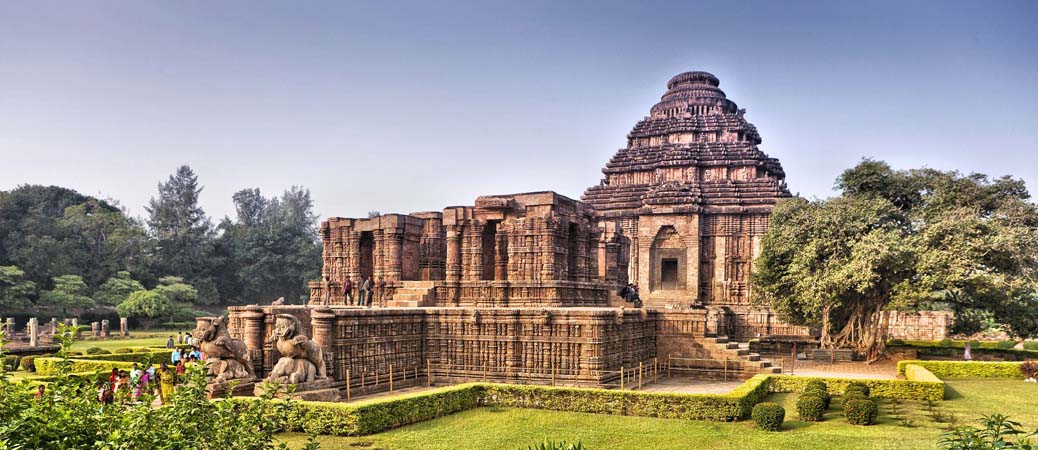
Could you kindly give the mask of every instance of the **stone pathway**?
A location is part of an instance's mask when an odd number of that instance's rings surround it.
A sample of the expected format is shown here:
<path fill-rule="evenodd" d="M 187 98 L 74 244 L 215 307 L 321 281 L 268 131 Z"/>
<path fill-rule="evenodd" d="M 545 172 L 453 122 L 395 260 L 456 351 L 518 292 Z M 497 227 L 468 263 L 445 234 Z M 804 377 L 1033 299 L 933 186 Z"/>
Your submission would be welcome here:
<path fill-rule="evenodd" d="M 644 385 L 641 391 L 646 392 L 700 394 L 725 394 L 744 383 L 745 380 L 728 380 L 730 381 L 697 379 L 684 377 L 660 378 L 657 383 L 653 384 Z"/>
<path fill-rule="evenodd" d="M 782 365 L 784 374 L 840 378 L 890 379 L 896 379 L 896 362 L 887 360 L 870 364 L 860 361 L 831 363 L 822 361 L 798 360 L 791 364 L 791 358 L 785 358 Z"/>

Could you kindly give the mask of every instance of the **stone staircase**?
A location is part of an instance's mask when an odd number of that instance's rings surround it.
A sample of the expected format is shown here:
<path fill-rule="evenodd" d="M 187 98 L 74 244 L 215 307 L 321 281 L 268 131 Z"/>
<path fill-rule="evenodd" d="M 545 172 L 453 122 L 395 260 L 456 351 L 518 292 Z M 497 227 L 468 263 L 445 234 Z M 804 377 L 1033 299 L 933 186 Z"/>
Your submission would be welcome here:
<path fill-rule="evenodd" d="M 402 281 L 400 286 L 395 289 L 392 299 L 388 302 L 387 306 L 392 307 L 420 307 L 431 306 L 434 301 L 434 293 L 435 281 Z"/>
<path fill-rule="evenodd" d="M 751 352 L 749 347 L 749 343 L 731 341 L 725 336 L 708 336 L 703 339 L 703 348 L 715 359 L 726 359 L 739 364 L 742 373 L 769 373 L 778 374 L 782 373 L 782 368 L 776 365 L 770 360 L 761 358 L 760 354 Z"/>

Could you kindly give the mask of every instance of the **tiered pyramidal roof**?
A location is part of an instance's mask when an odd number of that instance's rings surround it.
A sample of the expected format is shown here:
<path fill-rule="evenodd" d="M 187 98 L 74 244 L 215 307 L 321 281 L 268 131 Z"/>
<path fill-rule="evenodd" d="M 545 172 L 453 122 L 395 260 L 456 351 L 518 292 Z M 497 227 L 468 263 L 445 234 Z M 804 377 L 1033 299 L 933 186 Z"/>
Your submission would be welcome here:
<path fill-rule="evenodd" d="M 638 122 L 628 136 L 628 145 L 614 155 L 603 170 L 605 175 L 600 184 L 587 189 L 581 199 L 591 204 L 605 217 L 619 217 L 646 214 L 669 213 L 741 213 L 768 212 L 778 199 L 789 196 L 781 164 L 758 149 L 761 139 L 755 127 L 744 119 L 744 112 L 719 89 L 719 80 L 711 73 L 695 71 L 679 74 L 670 80 L 660 102 L 651 108 L 651 115 Z"/>

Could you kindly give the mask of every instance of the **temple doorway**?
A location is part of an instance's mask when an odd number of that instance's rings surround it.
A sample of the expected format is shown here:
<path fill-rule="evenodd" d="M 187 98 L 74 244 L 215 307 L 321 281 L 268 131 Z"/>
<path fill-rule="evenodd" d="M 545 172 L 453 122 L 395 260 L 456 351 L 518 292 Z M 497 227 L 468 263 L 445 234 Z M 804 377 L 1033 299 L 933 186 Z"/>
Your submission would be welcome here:
<path fill-rule="evenodd" d="M 672 290 L 677 289 L 678 281 L 678 258 L 663 258 L 661 265 L 661 290 Z"/>
<path fill-rule="evenodd" d="M 497 256 L 497 233 L 498 221 L 487 221 L 484 227 L 482 237 L 482 267 L 481 280 L 491 281 L 495 280 L 495 263 Z"/>
<path fill-rule="evenodd" d="M 360 244 L 359 261 L 360 272 L 361 276 L 367 278 L 373 276 L 374 248 L 374 236 L 372 231 L 361 232 Z"/>

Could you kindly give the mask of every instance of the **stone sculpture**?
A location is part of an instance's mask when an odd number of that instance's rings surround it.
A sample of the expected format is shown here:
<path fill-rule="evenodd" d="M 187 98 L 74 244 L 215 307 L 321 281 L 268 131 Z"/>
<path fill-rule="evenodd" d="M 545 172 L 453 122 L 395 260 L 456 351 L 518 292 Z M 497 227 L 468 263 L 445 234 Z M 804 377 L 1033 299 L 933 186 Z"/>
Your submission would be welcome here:
<path fill-rule="evenodd" d="M 215 383 L 222 383 L 234 380 L 246 380 L 251 381 L 255 379 L 255 374 L 250 355 L 244 342 L 231 337 L 226 326 L 226 320 L 224 316 L 220 316 L 203 323 L 197 331 L 201 351 L 207 355 L 206 362 L 210 375 Z"/>
<path fill-rule="evenodd" d="M 265 381 L 292 384 L 298 384 L 327 379 L 327 374 L 322 349 L 304 334 L 302 323 L 294 316 L 287 314 L 278 314 L 274 332 L 267 343 L 274 343 L 281 357 Z"/>

